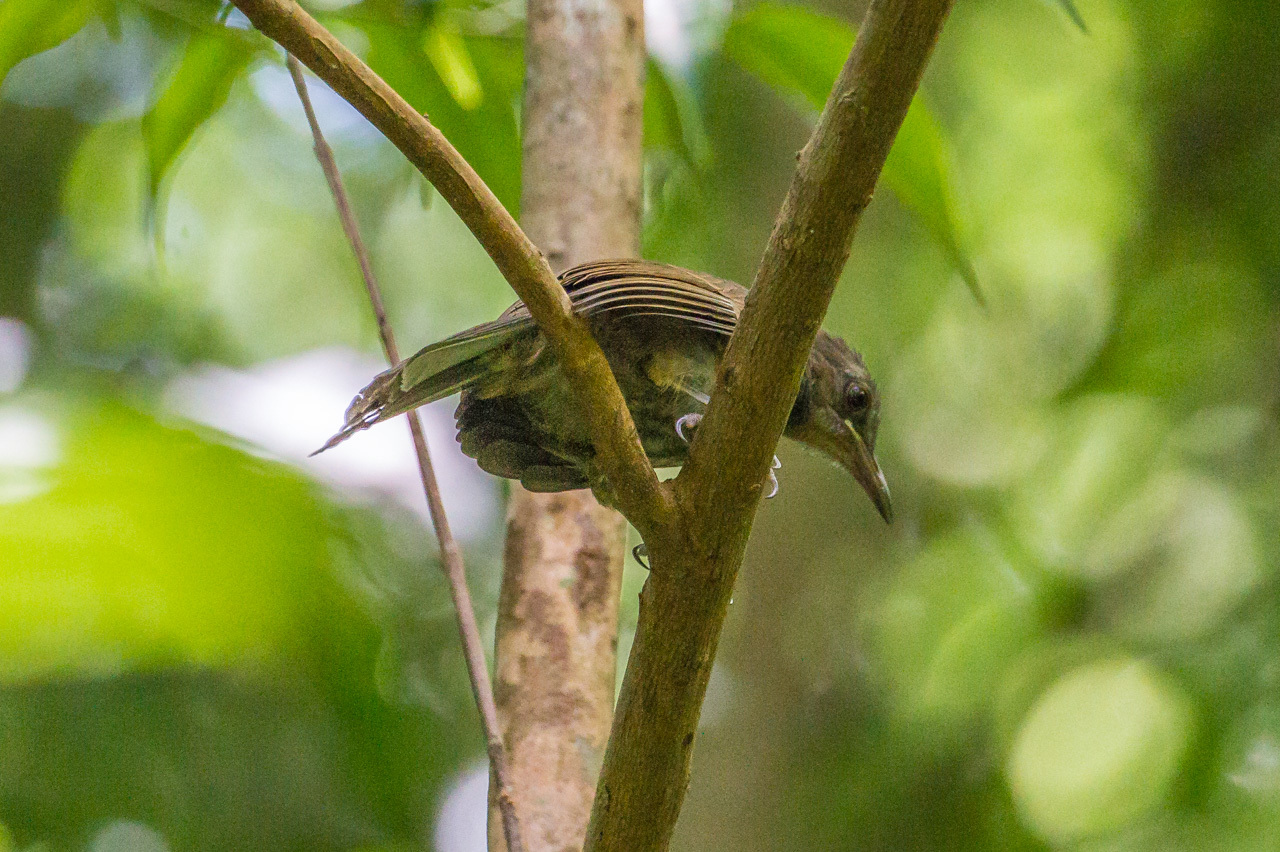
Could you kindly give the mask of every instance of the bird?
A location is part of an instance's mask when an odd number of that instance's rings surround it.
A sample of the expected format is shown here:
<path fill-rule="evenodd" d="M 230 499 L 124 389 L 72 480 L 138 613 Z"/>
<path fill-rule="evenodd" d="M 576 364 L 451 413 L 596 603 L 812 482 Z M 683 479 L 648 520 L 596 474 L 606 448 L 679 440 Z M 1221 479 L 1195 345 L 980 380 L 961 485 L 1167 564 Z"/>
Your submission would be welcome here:
<path fill-rule="evenodd" d="M 492 475 L 519 481 L 531 492 L 556 492 L 600 485 L 591 437 L 574 395 L 556 357 L 523 302 L 517 302 L 496 318 L 426 347 L 375 377 L 349 404 L 343 427 L 317 453 L 335 446 L 358 431 L 461 391 L 455 416 L 461 450 Z M 603 260 L 575 266 L 558 276 L 576 314 L 581 317 L 603 351 L 632 416 L 646 454 L 655 468 L 677 467 L 686 460 L 692 433 L 709 401 L 719 363 L 742 310 L 748 289 L 731 281 L 671 265 L 639 260 Z M 886 523 L 894 517 L 889 489 L 874 452 L 880 416 L 880 394 L 861 356 L 839 338 L 819 329 L 783 434 L 827 456 L 853 476 Z"/>

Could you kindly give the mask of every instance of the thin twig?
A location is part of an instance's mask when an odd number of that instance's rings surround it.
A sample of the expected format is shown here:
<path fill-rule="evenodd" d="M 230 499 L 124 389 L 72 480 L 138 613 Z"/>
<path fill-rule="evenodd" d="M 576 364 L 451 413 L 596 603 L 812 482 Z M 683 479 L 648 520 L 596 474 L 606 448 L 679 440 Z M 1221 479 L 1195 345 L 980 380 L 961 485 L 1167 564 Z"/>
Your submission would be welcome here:
<path fill-rule="evenodd" d="M 423 486 L 455 609 L 470 681 L 485 732 L 491 771 L 495 782 L 507 848 L 511 852 L 522 852 L 523 847 L 510 790 L 506 752 L 501 736 L 492 686 L 465 574 L 461 551 L 450 529 L 418 411 L 407 414 Z M 301 64 L 289 53 L 287 65 L 305 112 L 314 141 L 314 149 L 334 199 L 342 226 L 355 254 L 375 317 L 383 347 L 390 364 L 399 363 L 400 359 L 382 297 L 331 149 L 322 135 L 308 92 Z"/>

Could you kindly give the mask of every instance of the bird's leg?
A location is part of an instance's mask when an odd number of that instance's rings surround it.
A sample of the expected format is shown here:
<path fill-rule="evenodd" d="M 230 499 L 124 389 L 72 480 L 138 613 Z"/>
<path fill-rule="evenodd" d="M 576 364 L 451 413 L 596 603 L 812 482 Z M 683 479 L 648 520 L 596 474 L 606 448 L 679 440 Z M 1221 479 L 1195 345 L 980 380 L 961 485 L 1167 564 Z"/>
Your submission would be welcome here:
<path fill-rule="evenodd" d="M 679 438 L 686 443 L 691 443 L 691 433 L 699 424 L 703 416 L 699 413 L 689 413 L 678 418 L 675 423 L 675 430 Z M 767 475 L 768 491 L 765 495 L 765 499 L 771 499 L 779 492 L 779 481 L 774 471 L 781 468 L 781 463 L 776 454 L 772 460 L 771 468 Z M 704 394 L 691 394 L 705 404 L 708 400 Z"/>

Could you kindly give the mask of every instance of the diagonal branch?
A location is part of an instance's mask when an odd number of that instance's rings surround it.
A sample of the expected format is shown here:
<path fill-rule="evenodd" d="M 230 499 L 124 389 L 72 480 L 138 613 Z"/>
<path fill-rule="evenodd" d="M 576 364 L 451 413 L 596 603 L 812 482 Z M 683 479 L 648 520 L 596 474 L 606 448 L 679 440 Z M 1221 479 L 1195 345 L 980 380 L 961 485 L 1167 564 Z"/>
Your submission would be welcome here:
<path fill-rule="evenodd" d="M 413 410 L 407 416 L 422 482 L 456 614 L 472 691 L 481 717 L 508 852 L 522 852 L 523 848 L 514 802 L 506 752 L 501 734 L 492 685 L 486 664 L 482 642 L 466 580 L 461 550 L 451 531 L 418 412 Z M 314 142 L 314 150 L 332 194 L 342 227 L 356 257 L 377 324 L 379 335 L 389 363 L 396 364 L 400 358 L 378 285 L 332 151 L 322 133 L 309 96 L 301 65 L 292 55 L 287 55 L 287 66 L 304 109 Z"/>
<path fill-rule="evenodd" d="M 671 521 L 672 505 L 668 490 L 660 484 L 641 447 L 635 425 L 602 351 L 581 321 L 573 313 L 568 299 L 541 253 L 462 156 L 435 127 L 293 0 L 232 0 L 257 28 L 295 56 L 361 113 L 421 171 L 474 234 L 545 333 L 573 389 L 589 427 L 600 468 L 608 482 L 616 505 L 644 535 L 664 529 Z"/>
<path fill-rule="evenodd" d="M 873 0 L 851 55 L 804 150 L 740 320 L 718 373 L 716 388 L 674 492 L 680 521 L 676 536 L 650 543 L 653 570 L 641 595 L 640 621 L 619 699 L 585 848 L 590 852 L 665 850 L 687 787 L 692 746 L 722 624 L 773 452 L 797 393 L 804 365 L 850 248 L 854 229 L 874 190 L 877 179 L 953 0 Z"/>

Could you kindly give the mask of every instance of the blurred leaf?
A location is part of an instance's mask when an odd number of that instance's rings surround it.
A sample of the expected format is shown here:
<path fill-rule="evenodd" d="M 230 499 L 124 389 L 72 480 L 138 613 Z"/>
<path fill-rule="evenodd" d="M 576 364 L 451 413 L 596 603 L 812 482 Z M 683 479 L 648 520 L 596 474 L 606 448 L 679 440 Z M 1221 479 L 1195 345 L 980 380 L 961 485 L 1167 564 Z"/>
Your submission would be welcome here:
<path fill-rule="evenodd" d="M 1006 769 L 1013 798 L 1024 820 L 1042 836 L 1059 846 L 1069 846 L 1082 839 L 1121 828 L 1155 809 L 1170 790 L 1192 735 L 1194 707 L 1182 690 L 1151 665 L 1139 659 L 1120 657 L 1076 668 L 1047 689 L 1026 716 L 1009 756 Z"/>
<path fill-rule="evenodd" d="M 0 551 L 6 554 L 0 594 L 0 683 L 20 683 L 52 673 L 93 675 L 170 664 L 217 664 L 275 658 L 290 651 L 315 600 L 315 566 L 326 564 L 324 517 L 313 485 L 283 466 L 264 464 L 236 450 L 203 441 L 191 432 L 161 427 L 151 419 L 117 405 L 92 402 L 68 411 L 13 403 L 0 410 L 0 421 L 22 449 L 0 475 Z"/>
<path fill-rule="evenodd" d="M 202 30 L 223 29 L 219 16 L 227 6 L 220 0 L 136 0 L 142 5 L 170 19 L 178 22 L 194 30 Z"/>
<path fill-rule="evenodd" d="M 1088 34 L 1088 29 L 1083 17 L 1076 6 L 1073 0 L 1050 0 L 1056 5 L 1062 9 L 1076 26 L 1084 33 Z"/>
<path fill-rule="evenodd" d="M 802 7 L 763 3 L 734 18 L 724 36 L 724 52 L 736 63 L 775 89 L 799 93 L 817 111 L 822 109 L 854 42 L 855 32 L 846 22 L 810 11 Z M 912 103 L 881 176 L 903 203 L 918 216 L 979 301 L 982 301 L 973 267 L 961 246 L 958 222 L 941 137 L 935 121 L 918 99 Z"/>
<path fill-rule="evenodd" d="M 662 64 L 650 58 L 647 64 L 643 111 L 643 127 L 644 145 L 646 149 L 664 149 L 674 152 L 687 164 L 695 167 L 705 163 L 710 151 L 710 145 L 695 102 L 681 78 L 668 74 Z"/>
<path fill-rule="evenodd" d="M 931 114 L 917 98 L 908 111 L 882 171 L 882 178 L 903 204 L 916 214 L 942 249 L 979 304 L 985 304 L 972 263 L 960 243 L 953 193 L 940 131 Z"/>
<path fill-rule="evenodd" d="M 506 207 L 516 213 L 519 201 L 520 149 L 515 107 L 522 78 L 523 54 L 518 41 L 502 37 L 468 36 L 462 38 L 475 71 L 477 83 L 485 95 L 473 109 L 465 109 L 424 49 L 429 23 L 418 28 L 361 18 L 353 21 L 369 39 L 368 64 L 416 109 L 427 115 L 476 170 Z"/>
<path fill-rule="evenodd" d="M 469 111 L 478 108 L 483 98 L 483 90 L 465 42 L 457 30 L 438 17 L 426 28 L 422 43 L 424 52 L 452 97 L 462 108 Z"/>
<path fill-rule="evenodd" d="M 802 7 L 765 2 L 752 7 L 732 20 L 724 36 L 723 49 L 732 60 L 774 88 L 800 93 L 816 111 L 822 109 L 839 72 L 850 53 L 855 37 L 855 30 L 844 21 L 816 13 Z"/>
<path fill-rule="evenodd" d="M 106 30 L 112 41 L 119 42 L 123 35 L 119 6 L 117 0 L 98 0 L 97 5 L 98 14 Z"/>
<path fill-rule="evenodd" d="M 51 48 L 64 41 L 80 30 L 98 5 L 97 0 L 5 0 L 0 5 L 0 83 L 16 64 L 27 57 Z"/>
<path fill-rule="evenodd" d="M 224 104 L 236 78 L 254 55 L 254 49 L 229 33 L 213 32 L 194 35 L 188 45 L 179 67 L 143 120 L 142 126 L 147 152 L 150 196 L 154 199 L 159 185 L 177 156 L 203 122 Z"/>

